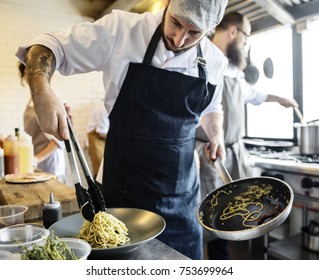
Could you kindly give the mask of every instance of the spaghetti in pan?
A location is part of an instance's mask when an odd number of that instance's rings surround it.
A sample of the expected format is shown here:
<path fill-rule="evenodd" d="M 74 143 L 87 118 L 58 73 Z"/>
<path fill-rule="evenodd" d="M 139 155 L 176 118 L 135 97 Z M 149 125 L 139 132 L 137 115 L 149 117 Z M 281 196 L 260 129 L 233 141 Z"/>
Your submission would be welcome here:
<path fill-rule="evenodd" d="M 244 240 L 258 237 L 272 230 L 281 224 L 288 215 L 291 209 L 293 197 L 293 193 L 290 187 L 284 182 L 278 179 L 269 177 L 257 177 L 233 181 L 212 192 L 205 197 L 198 208 L 197 217 L 201 225 L 208 230 L 213 231 L 221 238 L 232 240 Z"/>

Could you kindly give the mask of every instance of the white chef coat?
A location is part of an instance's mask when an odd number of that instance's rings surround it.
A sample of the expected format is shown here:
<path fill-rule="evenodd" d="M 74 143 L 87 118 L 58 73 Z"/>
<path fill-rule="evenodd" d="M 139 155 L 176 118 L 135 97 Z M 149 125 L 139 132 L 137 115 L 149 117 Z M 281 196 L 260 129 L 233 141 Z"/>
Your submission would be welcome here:
<path fill-rule="evenodd" d="M 57 144 L 57 148 L 44 160 L 38 163 L 37 167 L 43 171 L 51 173 L 57 176 L 58 180 L 66 184 L 67 172 L 67 161 L 65 151 L 65 146 L 63 141 L 58 140 L 53 136 L 42 131 L 39 125 L 37 116 L 34 109 L 34 105 L 31 98 L 26 107 L 23 115 L 24 125 L 24 130 L 32 137 L 32 141 L 34 148 L 34 153 L 37 154 L 41 151 L 53 140 Z"/>
<path fill-rule="evenodd" d="M 125 77 L 130 62 L 142 63 L 146 49 L 155 30 L 162 20 L 163 12 L 157 14 L 147 13 L 140 14 L 127 12 L 113 9 L 112 13 L 106 15 L 93 23 L 86 22 L 74 25 L 65 31 L 45 34 L 42 35 L 19 48 L 16 54 L 19 59 L 24 62 L 27 48 L 34 44 L 38 44 L 43 45 L 51 49 L 55 56 L 56 60 L 56 68 L 62 75 L 68 75 L 93 71 L 103 71 L 103 78 L 105 90 L 105 106 L 109 113 L 113 106 L 118 95 Z M 221 101 L 223 84 L 222 79 L 228 63 L 222 52 L 205 37 L 201 42 L 202 53 L 207 63 L 208 80 L 212 85 L 217 85 L 214 96 L 211 103 L 205 110 L 202 115 L 212 112 L 218 112 L 222 113 Z M 176 54 L 166 49 L 162 40 L 161 40 L 158 45 L 152 61 L 153 66 L 172 71 L 176 71 L 191 76 L 198 77 L 197 56 L 197 48 L 194 47 L 180 54 Z"/>
<path fill-rule="evenodd" d="M 259 105 L 266 101 L 268 94 L 265 93 L 257 90 L 245 80 L 245 76 L 244 72 L 237 67 L 230 63 L 227 68 L 225 75 L 226 77 L 235 78 L 239 80 L 240 86 L 242 90 L 241 90 L 245 103 L 250 103 L 254 105 Z"/>

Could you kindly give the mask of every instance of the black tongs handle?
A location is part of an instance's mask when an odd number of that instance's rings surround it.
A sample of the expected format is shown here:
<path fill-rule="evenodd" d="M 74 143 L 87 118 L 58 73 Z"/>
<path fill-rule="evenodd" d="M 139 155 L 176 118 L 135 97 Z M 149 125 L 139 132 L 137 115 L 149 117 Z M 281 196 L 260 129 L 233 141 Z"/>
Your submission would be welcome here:
<path fill-rule="evenodd" d="M 92 176 L 90 170 L 86 161 L 80 145 L 77 138 L 70 120 L 67 116 L 67 121 L 70 134 L 70 137 L 77 154 L 84 173 L 86 179 L 88 184 L 88 191 L 91 197 L 95 210 L 96 213 L 100 211 L 105 211 L 106 209 L 105 203 L 102 192 L 101 191 L 97 185 L 95 184 Z"/>
<path fill-rule="evenodd" d="M 92 222 L 95 215 L 95 209 L 89 193 L 86 189 L 82 187 L 81 181 L 75 157 L 69 140 L 64 140 L 69 162 L 72 173 L 73 181 L 75 186 L 77 202 L 79 207 L 81 211 L 82 216 L 87 220 Z"/>

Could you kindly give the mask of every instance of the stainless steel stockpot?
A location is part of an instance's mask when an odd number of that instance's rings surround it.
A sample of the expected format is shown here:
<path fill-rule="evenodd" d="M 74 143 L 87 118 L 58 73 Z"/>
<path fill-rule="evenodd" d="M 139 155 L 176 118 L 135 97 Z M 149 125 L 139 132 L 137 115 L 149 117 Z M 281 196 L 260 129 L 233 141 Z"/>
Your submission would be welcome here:
<path fill-rule="evenodd" d="M 306 155 L 310 155 L 319 154 L 319 129 L 318 120 L 313 121 L 306 123 L 308 124 L 298 123 L 294 125 L 297 130 L 298 145 L 300 150 L 300 153 Z"/>

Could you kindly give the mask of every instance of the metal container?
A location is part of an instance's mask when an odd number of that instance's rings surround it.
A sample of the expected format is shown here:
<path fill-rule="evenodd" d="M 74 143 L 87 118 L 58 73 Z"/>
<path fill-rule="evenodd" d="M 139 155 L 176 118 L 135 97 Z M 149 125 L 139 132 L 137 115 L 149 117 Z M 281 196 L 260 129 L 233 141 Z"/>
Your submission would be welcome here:
<path fill-rule="evenodd" d="M 300 150 L 300 153 L 304 155 L 310 155 L 319 154 L 319 129 L 318 120 L 310 122 L 306 124 L 302 124 L 298 123 L 294 125 L 297 130 L 298 145 Z"/>
<path fill-rule="evenodd" d="M 311 221 L 309 226 L 306 226 L 302 227 L 302 243 L 305 248 L 312 251 L 319 252 L 319 223 L 315 221 Z"/>

